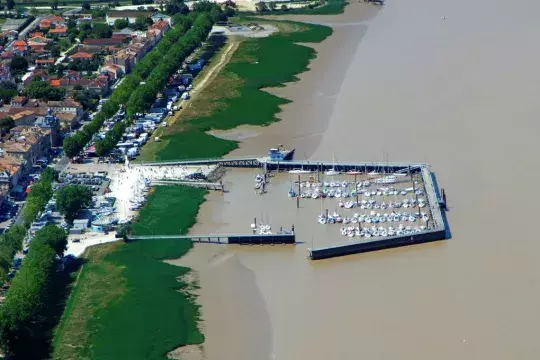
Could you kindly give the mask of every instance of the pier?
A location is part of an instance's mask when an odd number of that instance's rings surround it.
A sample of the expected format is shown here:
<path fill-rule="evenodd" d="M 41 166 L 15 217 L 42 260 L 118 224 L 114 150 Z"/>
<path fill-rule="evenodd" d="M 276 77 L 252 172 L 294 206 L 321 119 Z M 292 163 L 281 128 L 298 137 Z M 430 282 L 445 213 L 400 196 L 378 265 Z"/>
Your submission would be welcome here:
<path fill-rule="evenodd" d="M 245 245 L 264 245 L 287 244 L 296 244 L 296 235 L 293 233 L 288 233 L 286 234 L 212 234 L 200 235 L 196 234 L 188 235 L 151 235 L 129 236 L 126 237 L 126 241 L 162 239 L 186 239 L 193 242 L 202 243 L 236 244 Z"/>

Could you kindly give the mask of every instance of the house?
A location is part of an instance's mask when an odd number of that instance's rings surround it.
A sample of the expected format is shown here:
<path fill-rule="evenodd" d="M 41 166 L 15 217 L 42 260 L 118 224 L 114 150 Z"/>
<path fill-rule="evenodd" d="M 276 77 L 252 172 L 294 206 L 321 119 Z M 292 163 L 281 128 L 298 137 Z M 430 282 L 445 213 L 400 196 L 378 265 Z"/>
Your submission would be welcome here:
<path fill-rule="evenodd" d="M 58 27 L 61 26 L 65 26 L 65 21 L 61 16 L 51 15 L 47 15 L 41 20 L 40 21 L 39 25 L 40 29 L 48 29 L 52 26 Z"/>
<path fill-rule="evenodd" d="M 23 40 L 16 40 L 12 43 L 12 47 L 15 48 L 21 48 L 25 50 L 27 49 L 28 44 Z"/>
<path fill-rule="evenodd" d="M 41 20 L 40 19 L 39 28 L 42 29 L 49 29 L 51 26 L 51 20 L 50 20 L 46 18 Z"/>
<path fill-rule="evenodd" d="M 37 68 L 46 68 L 52 65 L 54 65 L 55 61 L 52 59 L 37 59 L 35 62 Z"/>
<path fill-rule="evenodd" d="M 76 53 L 70 56 L 69 58 L 72 60 L 77 60 L 75 59 L 82 60 L 92 60 L 93 56 L 94 55 L 84 52 L 76 52 Z"/>
<path fill-rule="evenodd" d="M 109 65 L 105 65 L 100 68 L 100 73 L 104 73 L 108 74 L 108 75 L 111 80 L 115 80 L 123 76 L 124 73 L 121 67 L 115 64 L 107 64 Z"/>
<path fill-rule="evenodd" d="M 41 35 L 37 36 L 34 36 L 29 38 L 28 41 L 28 47 L 29 45 L 32 49 L 32 46 L 39 45 L 45 45 L 50 42 L 52 41 Z"/>
<path fill-rule="evenodd" d="M 62 37 L 67 35 L 67 27 L 56 27 L 56 28 L 49 30 L 48 34 L 53 35 L 53 36 L 56 35 Z"/>
<path fill-rule="evenodd" d="M 106 15 L 106 23 L 111 26 L 113 26 L 115 21 L 120 19 L 124 19 L 131 23 L 135 23 L 137 17 L 142 17 L 147 18 L 153 15 L 153 12 L 143 11 L 109 11 Z"/>
<path fill-rule="evenodd" d="M 30 39 L 31 38 L 40 36 L 43 37 L 44 35 L 44 33 L 40 31 L 36 31 L 29 34 Z"/>
<path fill-rule="evenodd" d="M 15 124 L 15 126 L 25 126 L 34 124 L 35 120 L 36 120 L 37 116 L 35 112 L 31 110 L 25 110 L 23 111 L 18 113 L 11 116 Z"/>

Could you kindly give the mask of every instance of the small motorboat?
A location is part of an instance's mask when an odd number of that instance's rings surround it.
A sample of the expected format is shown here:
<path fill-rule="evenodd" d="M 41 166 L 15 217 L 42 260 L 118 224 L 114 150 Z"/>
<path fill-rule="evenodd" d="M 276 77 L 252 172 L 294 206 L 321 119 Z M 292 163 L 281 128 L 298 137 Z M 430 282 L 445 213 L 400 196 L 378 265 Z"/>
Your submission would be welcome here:
<path fill-rule="evenodd" d="M 297 194 L 296 194 L 295 190 L 291 188 L 291 189 L 288 190 L 288 197 L 296 197 Z"/>

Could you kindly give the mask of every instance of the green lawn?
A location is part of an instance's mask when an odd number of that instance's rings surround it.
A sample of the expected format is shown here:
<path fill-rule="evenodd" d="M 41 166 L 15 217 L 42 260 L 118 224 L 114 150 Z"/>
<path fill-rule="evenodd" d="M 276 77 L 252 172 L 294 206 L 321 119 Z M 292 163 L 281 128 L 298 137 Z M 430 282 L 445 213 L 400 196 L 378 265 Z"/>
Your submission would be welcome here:
<path fill-rule="evenodd" d="M 279 107 L 289 101 L 260 90 L 261 88 L 283 86 L 284 83 L 298 80 L 297 75 L 307 70 L 309 62 L 317 53 L 311 48 L 296 43 L 301 42 L 321 42 L 333 32 L 329 27 L 292 22 L 272 22 L 280 28 L 280 32 L 267 38 L 249 39 L 242 41 L 230 61 L 209 87 L 203 91 L 202 99 L 193 100 L 190 108 L 181 113 L 181 120 L 164 130 L 159 143 L 150 143 L 148 151 L 143 148 L 143 160 L 170 160 L 188 158 L 219 157 L 238 147 L 236 142 L 217 138 L 206 134 L 206 131 L 213 129 L 230 129 L 245 124 L 266 126 L 278 119 L 274 116 L 280 111 Z"/>
<path fill-rule="evenodd" d="M 193 301 L 193 295 L 178 290 L 186 289 L 186 284 L 177 279 L 188 272 L 188 268 L 174 266 L 160 261 L 169 258 L 179 258 L 193 246 L 188 240 L 165 239 L 161 240 L 142 240 L 129 243 L 117 242 L 89 248 L 85 256 L 88 262 L 84 265 L 57 332 L 55 342 L 54 359 L 121 359 L 140 360 L 167 359 L 166 354 L 178 346 L 203 343 L 204 338 L 197 328 L 199 310 Z M 198 209 L 204 198 L 205 190 L 178 186 L 155 187 L 133 228 L 136 234 L 184 234 L 194 223 Z"/>

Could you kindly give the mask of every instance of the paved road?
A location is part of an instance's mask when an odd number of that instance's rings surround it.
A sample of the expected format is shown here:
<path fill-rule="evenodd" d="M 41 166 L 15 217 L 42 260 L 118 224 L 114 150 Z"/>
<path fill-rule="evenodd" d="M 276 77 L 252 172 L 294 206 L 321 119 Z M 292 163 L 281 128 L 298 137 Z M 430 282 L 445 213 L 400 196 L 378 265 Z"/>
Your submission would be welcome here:
<path fill-rule="evenodd" d="M 38 26 L 39 22 L 43 18 L 38 16 L 26 27 L 19 33 L 18 38 L 20 39 L 24 39 L 27 35 L 33 28 Z"/>

